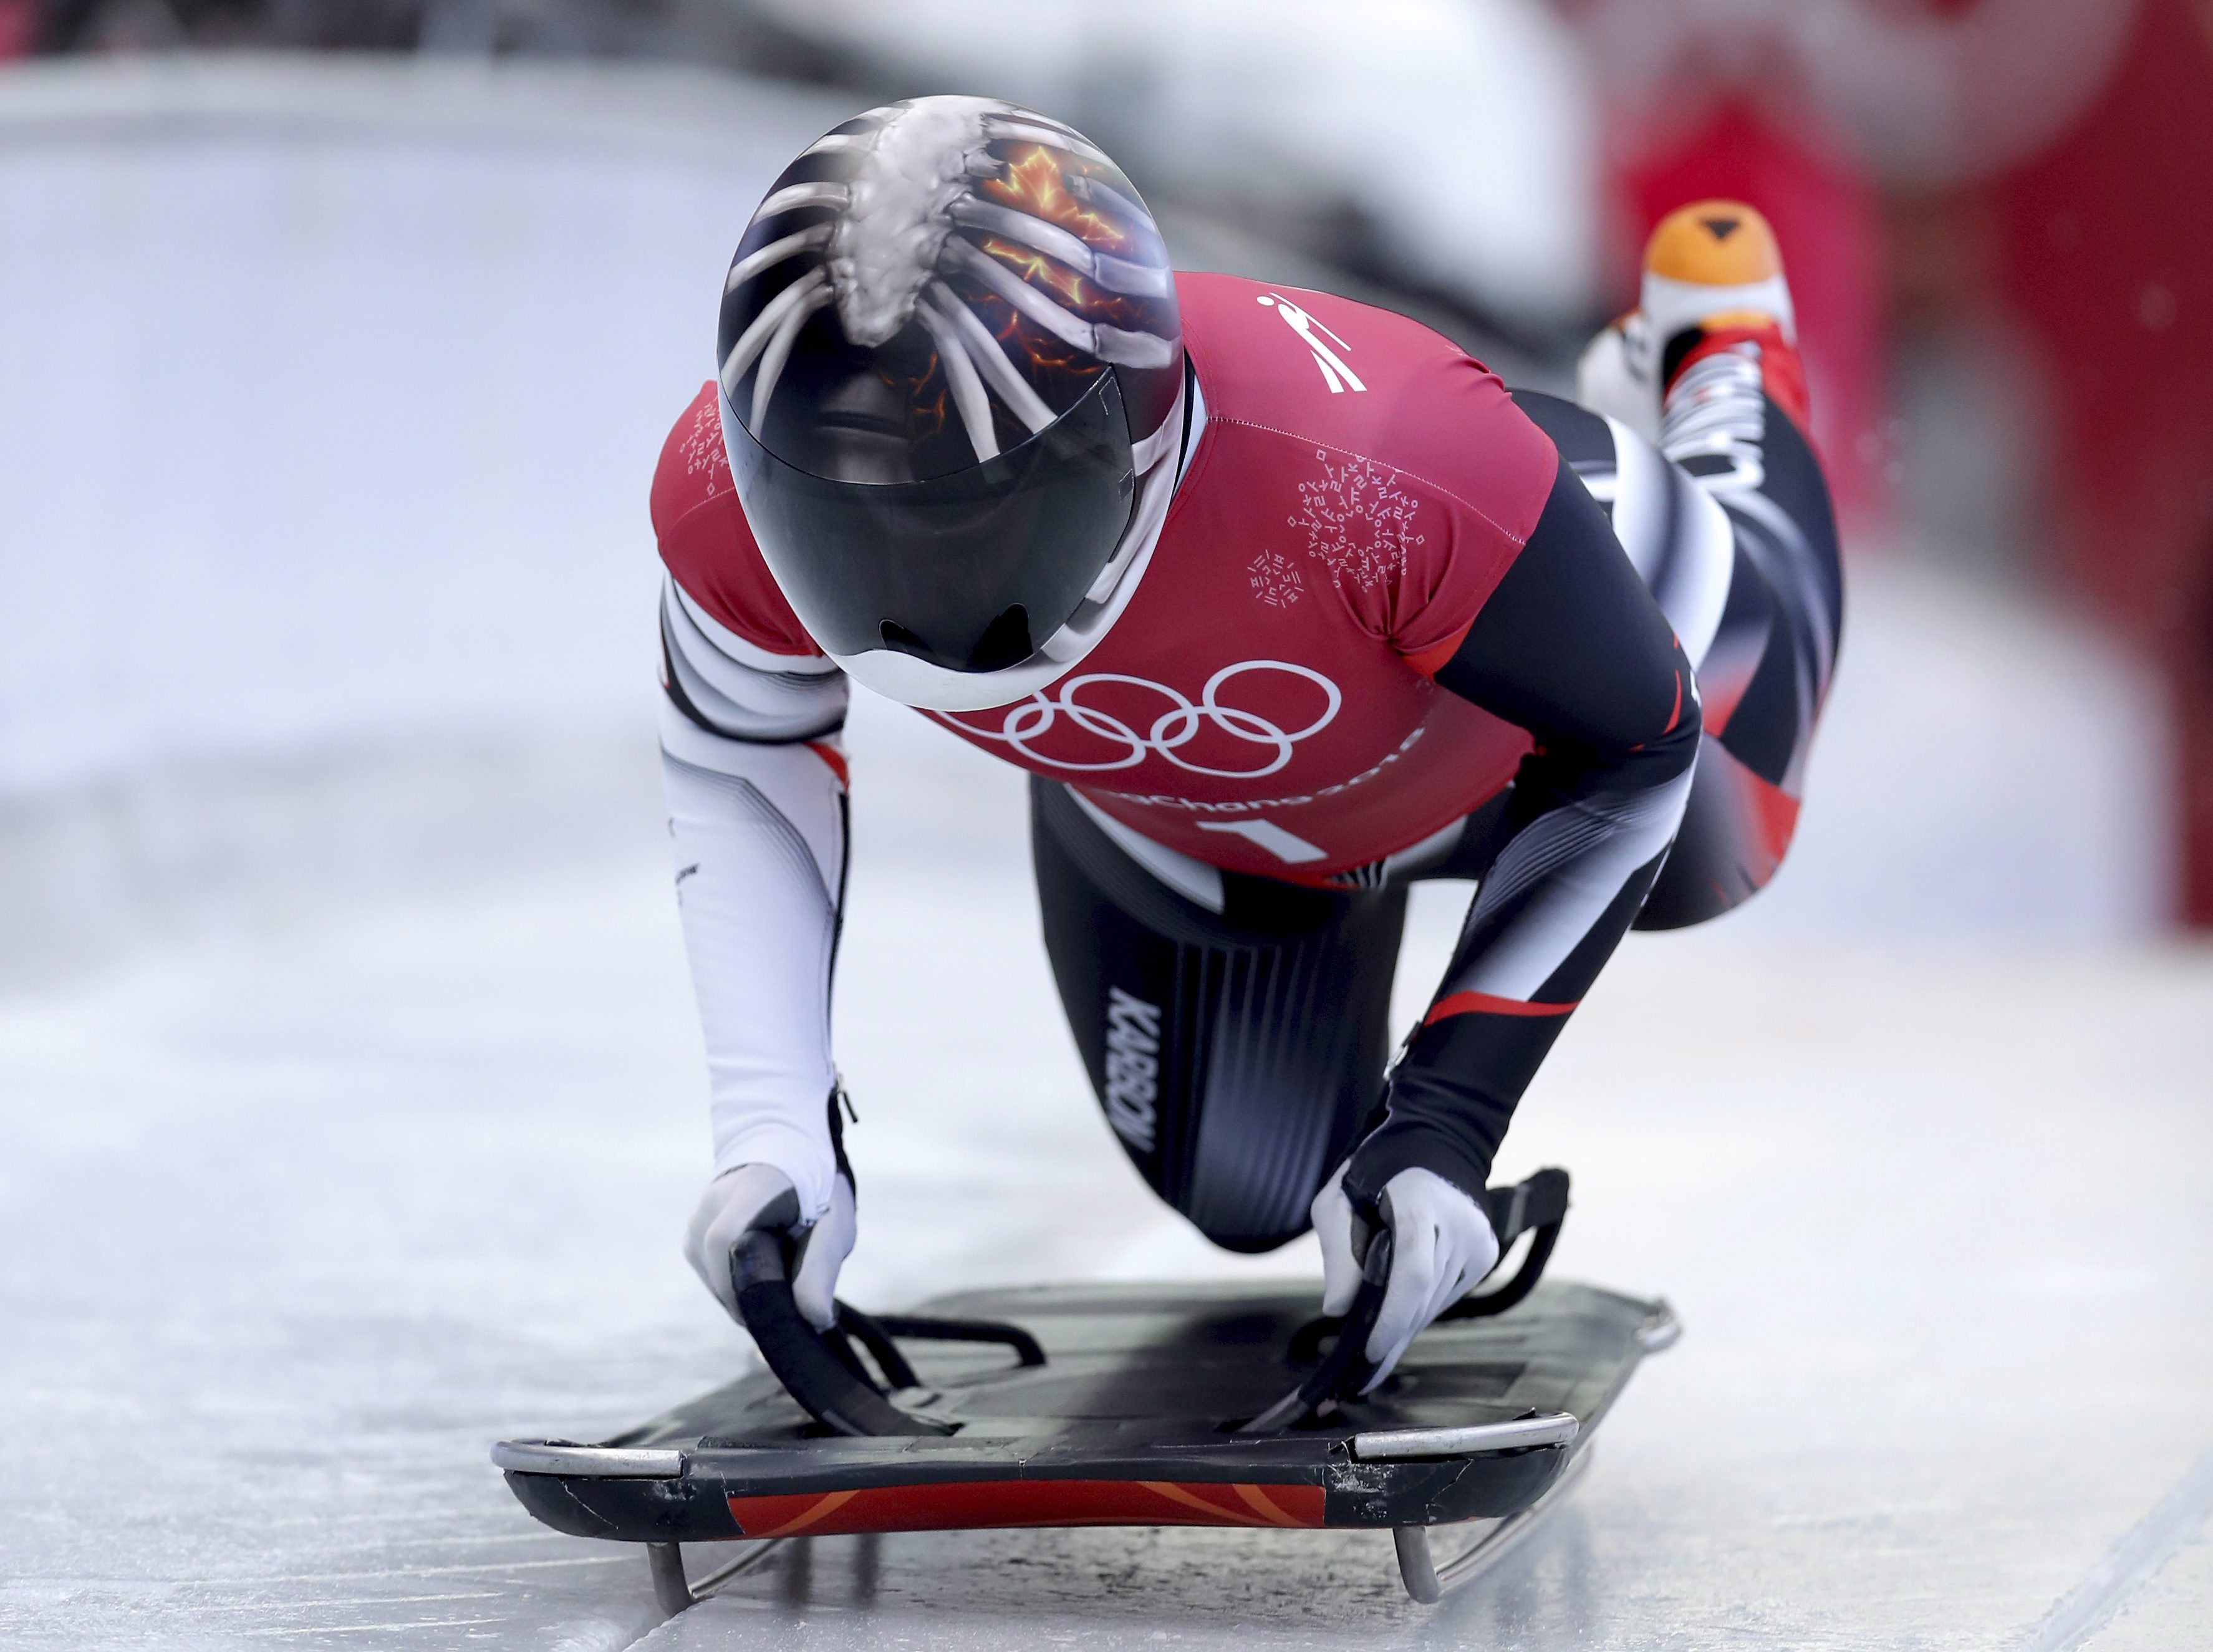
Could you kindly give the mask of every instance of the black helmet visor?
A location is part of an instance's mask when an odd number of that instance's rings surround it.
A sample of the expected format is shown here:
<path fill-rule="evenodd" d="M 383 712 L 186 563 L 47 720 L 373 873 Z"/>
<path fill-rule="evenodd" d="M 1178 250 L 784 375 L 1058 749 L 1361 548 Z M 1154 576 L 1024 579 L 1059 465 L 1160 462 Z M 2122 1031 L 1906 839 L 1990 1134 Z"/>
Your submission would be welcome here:
<path fill-rule="evenodd" d="M 968 468 L 928 480 L 875 485 L 826 479 L 795 467 L 765 449 L 724 405 L 722 424 L 735 484 L 751 529 L 787 600 L 820 648 L 840 655 L 891 647 L 953 671 L 985 672 L 1021 662 L 1068 620 L 1112 558 L 1133 515 L 1136 492 L 1131 442 L 1115 373 L 1107 370 L 1053 424 L 1010 450 Z"/>

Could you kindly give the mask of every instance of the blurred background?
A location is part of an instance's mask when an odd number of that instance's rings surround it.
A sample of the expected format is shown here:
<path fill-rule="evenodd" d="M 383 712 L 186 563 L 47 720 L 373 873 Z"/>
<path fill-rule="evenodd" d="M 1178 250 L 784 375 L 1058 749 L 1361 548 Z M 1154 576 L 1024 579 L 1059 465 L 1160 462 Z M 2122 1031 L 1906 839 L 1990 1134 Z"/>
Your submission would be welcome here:
<path fill-rule="evenodd" d="M 2213 0 L 0 0 L 0 1642 L 27 1646 L 428 1645 L 627 1646 L 653 1628 L 642 1564 L 533 1527 L 483 1461 L 496 1436 L 603 1434 L 728 1373 L 744 1347 L 676 1255 L 707 1157 L 702 1062 L 662 850 L 649 484 L 668 429 L 710 371 L 715 302 L 731 249 L 770 179 L 814 135 L 885 98 L 958 90 L 1027 101 L 1087 130 L 1145 191 L 1180 265 L 1342 292 L 1421 317 L 1517 383 L 1564 391 L 1584 341 L 1632 298 L 1644 232 L 1681 201 L 1724 192 L 1762 208 L 1782 237 L 1848 558 L 1845 640 L 1790 863 L 1747 909 L 1692 933 L 1631 938 L 1529 1095 L 1501 1171 L 1570 1164 L 1581 1204 L 1555 1267 L 1676 1301 L 1692 1336 L 1631 1391 L 1591 1484 L 1510 1575 L 1421 1627 L 1392 1600 L 1387 1549 L 1087 1533 L 820 1546 L 747 1600 L 654 1631 L 654 1647 L 919 1641 L 1210 1644 L 1373 1645 L 1722 1644 L 1997 1645 L 2068 1594 L 2213 1436 Z M 1316 1271 L 1307 1244 L 1259 1260 L 1217 1256 L 1145 1196 L 1099 1123 L 1049 987 L 1027 873 L 1020 774 L 865 693 L 852 713 L 856 855 L 837 1011 L 864 1220 L 846 1294 L 868 1307 L 1010 1278 Z M 2141 1594 L 2115 1651 L 2203 1645 L 2213 1550 L 2202 1544 Z M 1426 885 L 1414 899 L 1399 1009 L 1414 1014 L 1449 947 L 1467 891 Z"/>
<path fill-rule="evenodd" d="M 1820 443 L 1845 520 L 1855 578 L 1850 642 L 1793 875 L 1743 922 L 1902 938 L 1991 932 L 2113 936 L 2213 924 L 2213 6 L 2191 0 L 1393 0 L 1375 6 L 1009 0 L 0 0 L 0 907 L 12 915 L 0 970 L 19 979 L 125 942 L 393 876 L 499 865 L 608 826 L 609 784 L 647 716 L 652 557 L 642 501 L 661 434 L 707 367 L 710 285 L 765 178 L 813 132 L 876 98 L 958 88 L 1025 99 L 1076 122 L 1119 157 L 1161 210 L 1180 263 L 1350 292 L 1429 320 L 1514 381 L 1561 388 L 1593 327 L 1631 301 L 1642 235 L 1670 204 L 1711 192 L 1753 199 L 1779 228 L 1802 315 Z"/>

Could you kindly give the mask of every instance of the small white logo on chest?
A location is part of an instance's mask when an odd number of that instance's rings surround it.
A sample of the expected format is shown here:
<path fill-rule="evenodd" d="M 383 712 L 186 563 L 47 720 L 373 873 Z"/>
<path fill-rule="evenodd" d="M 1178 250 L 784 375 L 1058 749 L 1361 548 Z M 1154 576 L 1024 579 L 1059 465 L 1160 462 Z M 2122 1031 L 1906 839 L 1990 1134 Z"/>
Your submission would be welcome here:
<path fill-rule="evenodd" d="M 1341 393 L 1348 388 L 1356 393 L 1364 393 L 1367 387 L 1336 351 L 1350 350 L 1350 345 L 1326 326 L 1295 303 L 1277 294 L 1259 296 L 1258 303 L 1275 308 L 1279 316 L 1307 344 L 1331 393 Z M 1335 351 L 1316 336 L 1317 330 L 1336 345 Z"/>

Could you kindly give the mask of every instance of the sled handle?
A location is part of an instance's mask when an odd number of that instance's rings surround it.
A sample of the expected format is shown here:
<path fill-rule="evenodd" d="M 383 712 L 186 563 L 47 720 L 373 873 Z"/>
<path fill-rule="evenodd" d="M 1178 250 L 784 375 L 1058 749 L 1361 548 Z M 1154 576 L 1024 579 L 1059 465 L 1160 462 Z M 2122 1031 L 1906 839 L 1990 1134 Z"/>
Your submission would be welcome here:
<path fill-rule="evenodd" d="M 890 1338 L 994 1344 L 1006 1347 L 1015 1355 L 1018 1367 L 1029 1368 L 1045 1365 L 1048 1361 L 1043 1347 L 1032 1334 L 1015 1324 L 1000 1321 L 928 1316 L 881 1314 L 869 1317 L 874 1326 Z"/>
<path fill-rule="evenodd" d="M 1517 1239 L 1525 1232 L 1532 1234 L 1531 1245 L 1519 1269 L 1507 1283 L 1490 1293 L 1466 1295 L 1439 1315 L 1439 1320 L 1454 1320 L 1500 1314 L 1525 1299 L 1538 1284 L 1556 1245 L 1569 1205 L 1570 1178 L 1566 1170 L 1548 1167 L 1512 1187 L 1485 1189 L 1485 1198 L 1499 1241 L 1501 1262 Z"/>
<path fill-rule="evenodd" d="M 1235 1429 L 1237 1435 L 1277 1434 L 1304 1419 L 1326 1402 L 1356 1392 L 1373 1368 L 1363 1350 L 1380 1314 L 1389 1274 L 1393 1241 L 1388 1229 L 1375 1232 L 1363 1260 L 1363 1281 L 1351 1308 L 1341 1320 L 1332 1318 L 1309 1322 L 1294 1338 L 1295 1345 L 1318 1326 L 1321 1334 L 1335 1330 L 1336 1343 L 1314 1369 L 1290 1393 Z"/>
<path fill-rule="evenodd" d="M 863 1313 L 838 1298 L 832 1302 L 836 1317 L 832 1333 L 849 1351 L 854 1343 L 866 1349 L 883 1376 L 883 1386 L 890 1390 L 918 1387 L 918 1377 L 896 1345 L 887 1330 L 875 1317 Z"/>
<path fill-rule="evenodd" d="M 842 1340 L 832 1350 L 855 1341 L 868 1350 L 884 1376 L 887 1388 L 918 1387 L 920 1380 L 896 1344 L 900 1340 L 1000 1345 L 1015 1353 L 1018 1368 L 1034 1368 L 1048 1363 L 1044 1348 L 1031 1333 L 1013 1323 L 994 1320 L 914 1314 L 868 1314 L 838 1299 L 835 1332 Z"/>
<path fill-rule="evenodd" d="M 850 1436 L 942 1436 L 954 1431 L 950 1426 L 920 1418 L 893 1406 L 846 1366 L 798 1310 L 789 1283 L 789 1238 L 780 1232 L 757 1228 L 745 1234 L 730 1253 L 731 1279 L 740 1318 L 758 1344 L 767 1364 L 795 1400 L 820 1423 L 836 1434 Z"/>

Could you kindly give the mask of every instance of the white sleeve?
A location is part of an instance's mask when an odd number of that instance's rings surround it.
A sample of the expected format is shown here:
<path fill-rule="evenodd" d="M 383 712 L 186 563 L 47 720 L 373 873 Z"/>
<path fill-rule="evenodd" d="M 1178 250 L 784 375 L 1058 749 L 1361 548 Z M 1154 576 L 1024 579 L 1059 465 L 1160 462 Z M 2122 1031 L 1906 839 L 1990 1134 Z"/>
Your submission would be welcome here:
<path fill-rule="evenodd" d="M 850 692 L 845 678 L 826 659 L 768 655 L 717 625 L 671 582 L 664 589 L 661 619 L 665 695 L 661 707 L 664 773 L 679 907 L 706 1045 L 716 1173 L 751 1161 L 772 1165 L 792 1180 L 808 1220 L 829 1210 L 836 1165 L 827 1114 L 834 1078 L 829 1037 L 829 994 L 846 853 L 845 801 L 838 737 Z"/>

